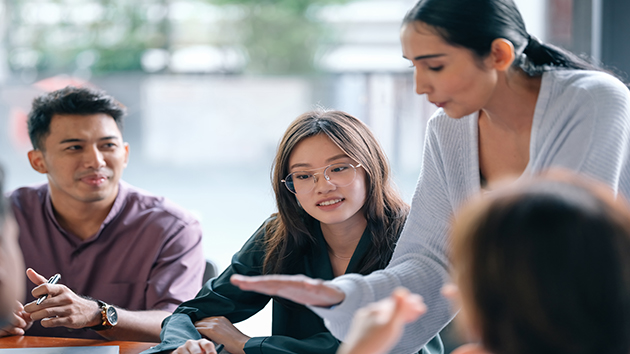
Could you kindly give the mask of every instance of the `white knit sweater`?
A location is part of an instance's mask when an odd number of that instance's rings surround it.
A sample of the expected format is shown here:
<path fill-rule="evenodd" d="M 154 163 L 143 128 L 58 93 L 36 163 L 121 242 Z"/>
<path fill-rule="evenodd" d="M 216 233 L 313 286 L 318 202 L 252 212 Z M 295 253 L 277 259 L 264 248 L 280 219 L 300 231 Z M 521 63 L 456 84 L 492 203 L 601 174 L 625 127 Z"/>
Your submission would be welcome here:
<path fill-rule="evenodd" d="M 390 295 L 395 286 L 403 286 L 422 295 L 429 311 L 419 320 L 407 326 L 404 335 L 392 353 L 413 354 L 445 326 L 452 317 L 450 305 L 440 294 L 441 287 L 448 278 L 447 239 L 449 225 L 454 212 L 468 198 L 480 191 L 477 113 L 458 119 L 449 118 L 440 108 L 428 123 L 423 163 L 409 216 L 389 266 L 368 276 L 346 275 L 334 279 L 332 283 L 344 291 L 347 297 L 341 304 L 331 309 L 311 307 L 321 317 L 334 335 L 343 340 L 354 312 L 361 307 Z M 567 70 L 557 70 L 544 73 L 533 121 L 530 148 L 530 160 L 521 178 L 525 178 L 553 166 L 567 168 L 601 180 L 623 195 L 630 196 L 630 94 L 626 86 L 611 76 L 600 72 Z"/>

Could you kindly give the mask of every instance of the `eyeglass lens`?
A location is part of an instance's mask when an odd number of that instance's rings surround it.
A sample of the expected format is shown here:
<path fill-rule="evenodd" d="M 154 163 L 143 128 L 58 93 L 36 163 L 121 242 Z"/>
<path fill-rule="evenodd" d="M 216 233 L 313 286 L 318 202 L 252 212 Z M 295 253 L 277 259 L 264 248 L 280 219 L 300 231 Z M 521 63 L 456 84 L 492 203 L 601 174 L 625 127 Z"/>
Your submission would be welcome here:
<path fill-rule="evenodd" d="M 338 187 L 342 187 L 350 184 L 354 179 L 356 175 L 356 170 L 353 165 L 346 163 L 336 164 L 330 165 L 324 170 L 323 175 L 328 181 Z M 306 171 L 298 171 L 289 174 L 285 180 L 285 184 L 290 191 L 297 194 L 309 193 L 314 187 L 318 177 L 316 175 L 320 174 Z"/>

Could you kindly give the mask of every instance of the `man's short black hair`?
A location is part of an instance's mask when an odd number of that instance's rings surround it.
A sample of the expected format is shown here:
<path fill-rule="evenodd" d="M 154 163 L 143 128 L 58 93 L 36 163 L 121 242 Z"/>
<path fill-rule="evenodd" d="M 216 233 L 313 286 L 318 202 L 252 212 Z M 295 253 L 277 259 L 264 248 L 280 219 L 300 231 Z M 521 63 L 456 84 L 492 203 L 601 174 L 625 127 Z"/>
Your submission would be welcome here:
<path fill-rule="evenodd" d="M 68 86 L 62 89 L 41 95 L 33 100 L 32 108 L 28 116 L 28 131 L 31 142 L 35 150 L 43 150 L 43 141 L 50 131 L 50 123 L 54 114 L 89 115 L 103 113 L 111 116 L 115 121 L 122 133 L 123 121 L 126 111 L 123 105 L 118 102 L 111 96 L 102 91 L 89 88 Z"/>

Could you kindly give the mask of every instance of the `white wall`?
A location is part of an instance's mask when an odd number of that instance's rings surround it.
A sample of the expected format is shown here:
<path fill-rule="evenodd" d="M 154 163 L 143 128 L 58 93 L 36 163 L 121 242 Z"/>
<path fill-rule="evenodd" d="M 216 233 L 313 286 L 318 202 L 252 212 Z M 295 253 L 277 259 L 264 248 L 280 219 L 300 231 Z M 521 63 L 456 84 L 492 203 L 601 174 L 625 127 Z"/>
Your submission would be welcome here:
<path fill-rule="evenodd" d="M 547 0 L 515 0 L 516 3 L 525 21 L 528 32 L 543 41 L 546 41 L 546 22 Z"/>

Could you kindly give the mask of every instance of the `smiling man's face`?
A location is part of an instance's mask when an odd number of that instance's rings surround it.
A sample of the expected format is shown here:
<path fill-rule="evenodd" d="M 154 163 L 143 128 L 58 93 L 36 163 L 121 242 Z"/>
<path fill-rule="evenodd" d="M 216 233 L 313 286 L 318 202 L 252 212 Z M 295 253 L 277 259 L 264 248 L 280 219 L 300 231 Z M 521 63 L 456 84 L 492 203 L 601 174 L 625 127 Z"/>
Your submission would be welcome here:
<path fill-rule="evenodd" d="M 100 202 L 113 203 L 118 192 L 118 183 L 128 162 L 128 145 L 123 142 L 121 131 L 113 118 L 107 114 L 99 113 L 88 115 L 54 115 L 50 124 L 49 134 L 43 138 L 43 150 L 34 150 L 29 153 L 29 158 L 34 169 L 41 173 L 47 174 L 51 195 L 54 203 L 75 204 Z"/>

